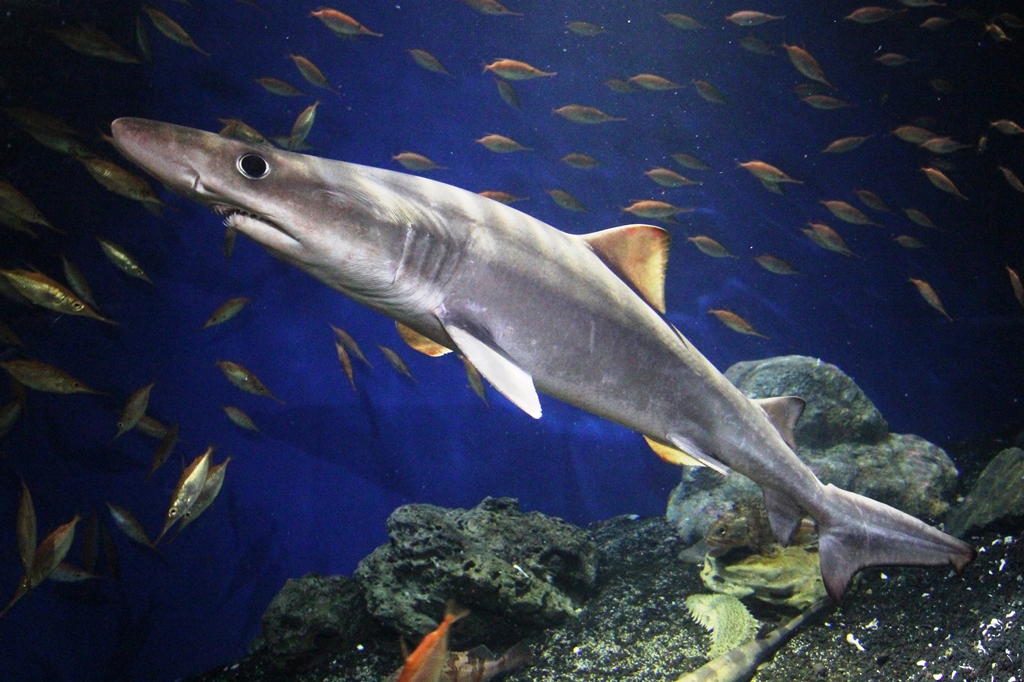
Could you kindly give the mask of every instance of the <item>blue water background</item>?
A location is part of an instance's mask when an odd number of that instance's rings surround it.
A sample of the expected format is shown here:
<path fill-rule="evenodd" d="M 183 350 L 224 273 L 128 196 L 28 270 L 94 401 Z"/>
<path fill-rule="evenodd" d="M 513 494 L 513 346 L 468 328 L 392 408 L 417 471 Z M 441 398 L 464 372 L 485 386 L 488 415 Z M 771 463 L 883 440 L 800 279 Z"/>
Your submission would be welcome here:
<path fill-rule="evenodd" d="M 1003 266 L 1024 266 L 1023 196 L 1011 190 L 995 167 L 1005 164 L 1024 177 L 1024 140 L 989 131 L 989 121 L 1004 117 L 1023 122 L 1020 35 L 1011 43 L 993 43 L 977 22 L 962 20 L 935 35 L 916 28 L 931 12 L 915 9 L 883 25 L 863 26 L 841 20 L 857 3 L 760 2 L 757 8 L 787 19 L 745 30 L 722 19 L 745 5 L 715 2 L 509 2 L 523 17 L 487 17 L 454 0 L 334 4 L 383 36 L 342 41 L 309 15 L 319 4 L 261 1 L 259 9 L 229 0 L 193 4 L 159 3 L 212 55 L 208 58 L 165 39 L 145 20 L 155 59 L 151 65 L 116 64 L 71 52 L 46 32 L 61 21 L 94 23 L 133 50 L 134 3 L 79 2 L 41 8 L 4 3 L 3 106 L 26 105 L 59 115 L 82 131 L 86 145 L 123 164 L 98 136 L 117 116 L 140 116 L 217 131 L 217 117 L 239 117 L 267 135 L 285 134 L 302 108 L 321 100 L 309 142 L 317 155 L 399 170 L 391 156 L 410 149 L 446 166 L 429 177 L 472 190 L 501 189 L 530 199 L 515 206 L 567 232 L 584 233 L 636 221 L 620 210 L 636 199 L 655 198 L 697 209 L 666 226 L 674 238 L 667 283 L 668 318 L 720 369 L 742 360 L 797 353 L 835 363 L 856 380 L 896 430 L 938 442 L 1021 429 L 1024 357 L 1019 349 L 1024 311 L 1014 299 Z M 29 395 L 26 413 L 0 449 L 0 600 L 13 593 L 21 574 L 13 525 L 21 477 L 33 491 L 42 536 L 74 515 L 97 510 L 119 549 L 122 579 L 85 587 L 44 583 L 0 621 L 0 680 L 172 680 L 241 656 L 269 600 L 289 577 L 351 572 L 360 558 L 385 541 L 384 520 L 395 507 L 410 501 L 469 507 L 486 495 L 518 497 L 522 507 L 585 523 L 622 513 L 661 514 L 679 471 L 659 461 L 636 434 L 544 397 L 544 418 L 535 422 L 489 389 L 489 409 L 471 392 L 457 358 L 428 359 L 403 346 L 390 321 L 355 304 L 241 238 L 230 262 L 221 254 L 222 221 L 208 210 L 163 193 L 171 208 L 160 218 L 98 186 L 77 162 L 40 146 L 4 120 L 0 172 L 69 235 L 46 234 L 39 243 L 0 232 L 0 267 L 35 267 L 58 278 L 60 252 L 80 263 L 104 310 L 120 327 L 2 303 L 0 314 L 28 344 L 31 356 L 64 368 L 112 397 Z M 217 445 L 215 461 L 232 456 L 223 492 L 204 516 L 157 556 L 132 544 L 110 523 L 105 501 L 129 507 L 155 535 L 178 473 L 209 444 Z M 887 132 L 920 116 L 935 117 L 937 131 L 971 143 L 988 134 L 989 151 L 954 153 L 952 177 L 969 202 L 937 191 L 919 170 L 927 156 Z M 112 443 L 117 415 L 128 394 L 155 380 L 149 413 L 183 430 L 175 456 L 150 482 L 143 482 L 156 442 L 133 432 Z M 800 102 L 790 89 L 803 80 L 779 47 L 783 41 L 803 45 L 815 55 L 852 109 L 820 112 Z M 844 225 L 818 203 L 824 199 L 855 200 L 858 188 L 872 189 L 896 209 L 917 206 L 944 229 L 937 232 L 864 208 L 885 227 Z M 498 57 L 521 59 L 558 76 L 514 84 L 523 110 L 506 105 L 482 65 Z M 156 285 L 126 279 L 102 258 L 95 235 L 121 243 L 144 264 Z M 239 393 L 213 363 L 226 358 L 249 366 L 285 403 Z M 329 323 L 351 332 L 375 366 L 355 365 L 355 393 L 338 366 Z M 771 195 L 736 163 L 763 159 L 805 183 Z M 684 84 L 678 91 L 614 94 L 603 81 L 647 72 Z M 799 232 L 810 221 L 825 222 L 841 232 L 861 260 L 823 251 Z M 587 104 L 628 120 L 596 126 L 573 125 L 551 111 L 569 103 Z M 287 53 L 301 53 L 319 65 L 341 95 L 315 89 L 300 78 Z M 222 301 L 242 294 L 253 303 L 221 328 L 197 330 Z M 671 168 L 704 184 L 666 191 L 642 175 L 655 165 Z M 737 335 L 706 312 L 713 307 L 734 310 L 770 339 Z M 492 131 L 512 137 L 533 151 L 498 156 L 472 141 Z M 261 76 L 284 78 L 310 94 L 293 100 L 272 96 L 252 81 Z M 804 275 L 786 278 L 768 273 L 750 259 L 766 251 L 787 259 Z M 924 278 L 940 293 L 953 323 L 926 305 L 906 278 Z M 741 258 L 712 260 L 684 238 L 711 235 Z M 219 406 L 231 404 L 250 413 L 263 432 L 249 435 L 228 422 Z M 819 153 L 834 138 L 874 134 L 874 138 L 846 156 Z M 414 384 L 387 367 L 375 345 L 396 348 L 417 378 Z M 709 27 L 693 33 L 675 29 L 658 16 L 666 11 L 691 14 Z M 591 210 L 575 214 L 558 207 L 544 191 L 569 190 Z M 703 101 L 689 82 L 711 81 L 730 99 L 727 107 Z M 596 156 L 603 167 L 581 172 L 558 161 L 574 150 Z M 427 49 L 453 76 L 425 72 L 406 51 Z M 688 151 L 711 163 L 713 171 L 682 170 L 668 155 Z M 773 58 L 750 54 L 736 43 L 750 33 L 775 47 Z M 582 18 L 610 29 L 596 38 L 576 36 L 564 24 Z M 896 71 L 871 61 L 890 50 L 919 60 Z M 927 249 L 906 252 L 891 241 L 899 233 L 926 241 Z M 956 95 L 939 95 L 927 83 L 936 76 L 954 83 Z M 68 559 L 81 562 L 80 539 Z"/>

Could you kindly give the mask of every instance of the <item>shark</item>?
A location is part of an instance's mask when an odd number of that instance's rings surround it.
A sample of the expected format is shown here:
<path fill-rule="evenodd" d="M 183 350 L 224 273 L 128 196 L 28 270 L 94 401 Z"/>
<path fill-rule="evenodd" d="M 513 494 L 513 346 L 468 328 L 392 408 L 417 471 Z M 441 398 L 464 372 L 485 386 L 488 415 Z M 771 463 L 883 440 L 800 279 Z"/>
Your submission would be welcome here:
<path fill-rule="evenodd" d="M 976 556 L 975 548 L 893 507 L 823 482 L 796 456 L 792 431 L 806 403 L 796 396 L 752 400 L 735 387 L 665 317 L 664 289 L 670 236 L 663 228 L 641 224 L 623 225 L 584 235 L 568 234 L 507 205 L 429 178 L 281 150 L 178 125 L 137 118 L 118 118 L 111 126 L 116 147 L 124 156 L 178 194 L 213 209 L 229 225 L 329 287 L 395 320 L 409 345 L 433 356 L 455 350 L 473 364 L 495 389 L 534 419 L 542 416 L 540 392 L 639 432 L 662 457 L 677 463 L 700 464 L 724 473 L 735 469 L 762 489 L 772 531 L 785 546 L 806 515 L 818 522 L 820 571 L 830 599 L 838 604 L 858 570 L 877 565 L 952 566 L 960 573 Z"/>

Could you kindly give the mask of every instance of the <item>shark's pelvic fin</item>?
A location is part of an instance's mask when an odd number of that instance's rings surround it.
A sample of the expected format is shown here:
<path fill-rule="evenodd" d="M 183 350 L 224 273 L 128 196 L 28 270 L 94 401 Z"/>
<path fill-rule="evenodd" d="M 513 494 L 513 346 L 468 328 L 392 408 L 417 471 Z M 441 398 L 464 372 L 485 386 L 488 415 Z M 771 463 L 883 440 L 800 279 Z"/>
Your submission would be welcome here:
<path fill-rule="evenodd" d="M 532 377 L 502 354 L 467 331 L 455 325 L 445 324 L 445 330 L 456 344 L 459 350 L 497 390 L 517 406 L 532 417 L 540 419 L 542 412 L 538 396 Z"/>
<path fill-rule="evenodd" d="M 685 452 L 675 447 L 656 441 L 645 435 L 644 437 L 646 442 L 657 455 L 666 462 L 679 466 L 706 466 L 703 462 L 691 456 Z"/>
<path fill-rule="evenodd" d="M 771 528 L 776 537 L 783 546 L 787 546 L 800 523 L 805 513 L 790 497 L 772 488 L 762 486 L 764 498 Z"/>
<path fill-rule="evenodd" d="M 634 224 L 616 227 L 581 236 L 581 238 L 607 266 L 634 289 L 649 305 L 662 314 L 666 311 L 664 291 L 670 236 L 666 230 L 652 225 Z"/>
<path fill-rule="evenodd" d="M 730 468 L 704 451 L 694 443 L 691 439 L 684 435 L 675 433 L 670 433 L 668 437 L 672 445 L 690 457 L 697 460 L 704 465 L 724 475 L 730 474 Z"/>
<path fill-rule="evenodd" d="M 396 321 L 396 328 L 402 339 L 413 349 L 432 357 L 439 357 L 452 351 L 450 349 L 426 337 L 400 322 Z"/>
<path fill-rule="evenodd" d="M 776 429 L 791 449 L 796 450 L 795 442 L 793 433 L 796 425 L 806 406 L 806 400 L 795 396 L 783 396 L 759 399 L 754 399 L 753 402 L 762 408 Z"/>

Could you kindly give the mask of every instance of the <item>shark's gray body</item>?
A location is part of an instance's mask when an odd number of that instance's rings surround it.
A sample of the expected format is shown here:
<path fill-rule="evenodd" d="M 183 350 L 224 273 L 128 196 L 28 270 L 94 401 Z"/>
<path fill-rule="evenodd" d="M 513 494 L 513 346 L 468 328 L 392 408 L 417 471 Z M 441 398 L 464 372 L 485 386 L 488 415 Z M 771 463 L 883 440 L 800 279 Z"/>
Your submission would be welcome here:
<path fill-rule="evenodd" d="M 763 489 L 773 529 L 784 543 L 805 513 L 818 520 L 823 578 L 831 596 L 838 601 L 857 569 L 879 564 L 953 565 L 959 570 L 974 558 L 973 548 L 891 507 L 819 482 L 786 443 L 803 404 L 797 398 L 754 403 L 731 384 L 621 276 L 635 259 L 629 252 L 631 239 L 658 241 L 658 227 L 633 226 L 582 237 L 567 234 L 507 206 L 460 189 L 417 176 L 307 156 L 222 138 L 202 131 L 138 119 L 118 119 L 112 127 L 117 146 L 130 159 L 172 189 L 230 216 L 228 222 L 276 254 L 332 287 L 394 319 L 440 345 L 461 351 L 497 389 L 534 417 L 541 415 L 535 389 L 624 425 L 719 469 L 733 468 L 753 480 Z"/>

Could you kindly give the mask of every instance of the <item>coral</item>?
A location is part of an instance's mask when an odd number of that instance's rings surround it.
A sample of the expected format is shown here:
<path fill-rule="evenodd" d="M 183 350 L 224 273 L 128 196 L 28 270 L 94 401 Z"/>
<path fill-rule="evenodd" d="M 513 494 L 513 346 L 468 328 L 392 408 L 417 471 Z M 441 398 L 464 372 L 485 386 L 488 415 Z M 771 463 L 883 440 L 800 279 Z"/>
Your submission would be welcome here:
<path fill-rule="evenodd" d="M 735 597 L 723 594 L 695 594 L 688 597 L 685 602 L 687 608 L 693 620 L 711 632 L 712 644 L 707 656 L 713 659 L 745 643 L 753 638 L 759 627 L 759 622 L 753 618 L 745 606 Z"/>

